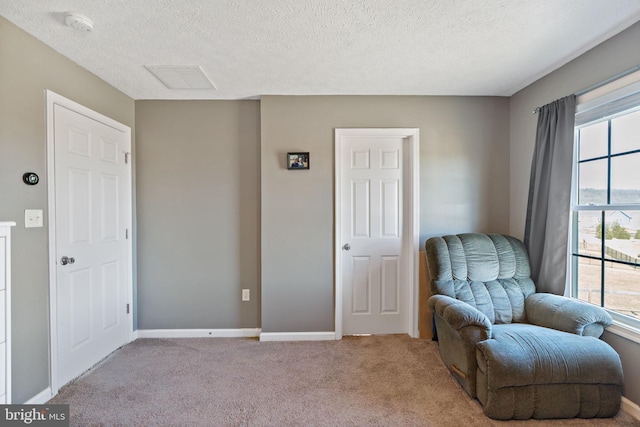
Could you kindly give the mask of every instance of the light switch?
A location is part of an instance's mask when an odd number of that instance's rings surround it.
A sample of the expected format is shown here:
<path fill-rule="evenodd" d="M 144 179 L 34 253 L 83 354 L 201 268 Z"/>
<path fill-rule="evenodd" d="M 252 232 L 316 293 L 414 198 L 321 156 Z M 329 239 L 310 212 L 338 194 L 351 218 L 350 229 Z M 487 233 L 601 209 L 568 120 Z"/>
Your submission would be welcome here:
<path fill-rule="evenodd" d="M 43 227 L 43 210 L 35 209 L 26 209 L 25 212 L 25 228 Z"/>

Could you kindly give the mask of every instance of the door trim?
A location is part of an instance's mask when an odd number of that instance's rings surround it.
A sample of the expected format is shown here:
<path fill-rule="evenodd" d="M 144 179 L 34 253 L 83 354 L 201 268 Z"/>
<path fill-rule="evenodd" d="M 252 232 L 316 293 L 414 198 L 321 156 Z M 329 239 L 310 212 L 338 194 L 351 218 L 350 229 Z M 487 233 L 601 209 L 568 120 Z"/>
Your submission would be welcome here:
<path fill-rule="evenodd" d="M 404 138 L 403 174 L 404 186 L 404 203 L 403 222 L 409 230 L 403 230 L 403 254 L 411 254 L 405 257 L 404 264 L 410 286 L 407 293 L 408 321 L 408 334 L 415 339 L 419 337 L 418 323 L 419 291 L 419 195 L 419 128 L 335 128 L 334 162 L 335 166 L 334 187 L 335 196 L 334 203 L 334 244 L 335 320 L 335 327 L 336 339 L 342 339 L 343 308 L 342 258 L 342 243 L 340 239 L 342 227 L 340 211 L 342 211 L 341 192 L 342 169 L 341 151 L 344 137 L 388 136 Z"/>
<path fill-rule="evenodd" d="M 58 374 L 57 317 L 57 283 L 56 268 L 57 264 L 56 237 L 56 216 L 54 144 L 54 105 L 58 105 L 97 121 L 123 132 L 127 140 L 131 146 L 131 128 L 110 118 L 81 105 L 50 90 L 45 90 L 46 102 L 46 138 L 47 190 L 48 196 L 47 217 L 49 248 L 49 328 L 50 332 L 49 339 L 49 366 L 51 395 L 55 396 L 59 391 Z M 132 305 L 133 299 L 133 237 L 131 233 L 127 243 L 127 258 L 128 263 L 127 280 L 127 302 Z M 130 231 L 132 227 L 132 211 L 133 207 L 132 194 L 132 174 L 130 166 L 127 177 L 128 183 L 127 187 L 128 193 L 125 197 L 130 201 L 127 219 Z M 133 339 L 133 309 L 128 316 L 128 343 Z"/>

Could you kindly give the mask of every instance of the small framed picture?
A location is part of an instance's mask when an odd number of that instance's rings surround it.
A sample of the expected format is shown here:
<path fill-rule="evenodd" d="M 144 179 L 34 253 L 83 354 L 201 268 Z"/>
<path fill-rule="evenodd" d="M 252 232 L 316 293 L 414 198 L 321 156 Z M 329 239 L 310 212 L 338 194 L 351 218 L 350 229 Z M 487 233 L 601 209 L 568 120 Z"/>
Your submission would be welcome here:
<path fill-rule="evenodd" d="M 309 152 L 288 152 L 287 155 L 287 169 L 292 170 L 300 170 L 309 169 L 310 165 Z"/>

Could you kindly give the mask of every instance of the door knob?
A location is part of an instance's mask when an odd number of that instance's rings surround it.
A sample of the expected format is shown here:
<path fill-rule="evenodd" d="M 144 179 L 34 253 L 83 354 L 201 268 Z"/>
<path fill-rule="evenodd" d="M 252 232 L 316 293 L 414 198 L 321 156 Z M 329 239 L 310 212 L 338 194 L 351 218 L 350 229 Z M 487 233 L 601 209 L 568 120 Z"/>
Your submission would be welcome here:
<path fill-rule="evenodd" d="M 61 265 L 73 264 L 75 261 L 76 260 L 72 257 L 63 256 L 60 261 L 61 263 Z"/>
<path fill-rule="evenodd" d="M 347 251 L 351 249 L 351 247 L 349 243 L 347 243 L 343 245 L 343 249 Z"/>

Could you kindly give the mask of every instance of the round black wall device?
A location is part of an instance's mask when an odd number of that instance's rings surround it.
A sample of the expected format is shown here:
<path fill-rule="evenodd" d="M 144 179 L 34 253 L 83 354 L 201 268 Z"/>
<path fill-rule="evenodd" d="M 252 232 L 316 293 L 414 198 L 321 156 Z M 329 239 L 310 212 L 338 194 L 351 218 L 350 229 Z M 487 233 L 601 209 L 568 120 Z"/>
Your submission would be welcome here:
<path fill-rule="evenodd" d="M 28 185 L 35 185 L 39 182 L 39 178 L 37 174 L 32 172 L 27 172 L 23 174 L 23 182 Z"/>

